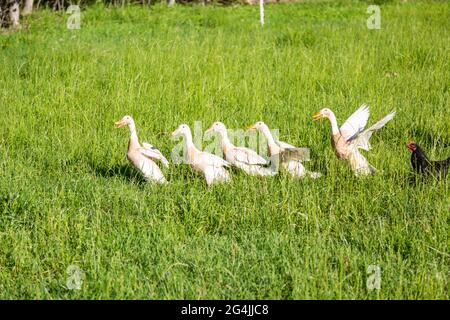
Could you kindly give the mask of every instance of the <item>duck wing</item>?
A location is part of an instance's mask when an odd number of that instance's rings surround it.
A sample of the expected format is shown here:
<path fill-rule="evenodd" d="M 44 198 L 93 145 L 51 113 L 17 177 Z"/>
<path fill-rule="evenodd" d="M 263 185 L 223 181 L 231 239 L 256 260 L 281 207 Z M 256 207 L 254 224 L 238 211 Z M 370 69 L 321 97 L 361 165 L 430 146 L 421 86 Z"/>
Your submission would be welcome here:
<path fill-rule="evenodd" d="M 301 147 L 299 148 L 296 147 L 292 148 L 286 148 L 281 152 L 281 156 L 283 160 L 283 162 L 292 161 L 290 160 L 303 161 L 309 161 L 310 159 L 310 149 Z"/>
<path fill-rule="evenodd" d="M 288 149 L 291 148 L 296 148 L 296 147 L 292 145 L 285 142 L 279 140 L 275 140 L 275 142 L 279 147 Z"/>
<path fill-rule="evenodd" d="M 235 160 L 249 165 L 259 165 L 263 166 L 268 164 L 268 162 L 264 158 L 259 155 L 253 150 L 247 148 L 241 147 L 236 147 L 231 150 L 231 153 Z"/>
<path fill-rule="evenodd" d="M 205 152 L 201 152 L 199 155 L 198 160 L 200 164 L 204 164 L 208 166 L 219 167 L 229 167 L 230 163 L 218 156 Z"/>
<path fill-rule="evenodd" d="M 310 149 L 308 148 L 300 147 L 296 147 L 292 145 L 282 141 L 278 140 L 274 142 L 283 150 L 280 155 L 281 155 L 283 162 L 287 162 L 292 160 L 303 161 L 309 161 L 310 159 Z"/>
<path fill-rule="evenodd" d="M 347 141 L 355 137 L 363 131 L 366 125 L 370 114 L 368 105 L 363 104 L 348 118 L 340 128 L 341 134 Z"/>
<path fill-rule="evenodd" d="M 371 147 L 369 141 L 369 140 L 373 133 L 381 128 L 394 117 L 396 113 L 395 111 L 391 111 L 390 113 L 380 120 L 367 129 L 353 137 L 352 137 L 347 141 L 353 141 L 352 144 L 356 146 L 356 147 L 364 150 L 369 151 Z"/>
<path fill-rule="evenodd" d="M 168 161 L 158 149 L 152 145 L 146 142 L 143 142 L 141 148 L 139 148 L 140 153 L 145 156 L 151 159 L 153 159 L 160 160 L 163 164 L 163 165 L 167 167 L 169 166 L 169 162 Z"/>

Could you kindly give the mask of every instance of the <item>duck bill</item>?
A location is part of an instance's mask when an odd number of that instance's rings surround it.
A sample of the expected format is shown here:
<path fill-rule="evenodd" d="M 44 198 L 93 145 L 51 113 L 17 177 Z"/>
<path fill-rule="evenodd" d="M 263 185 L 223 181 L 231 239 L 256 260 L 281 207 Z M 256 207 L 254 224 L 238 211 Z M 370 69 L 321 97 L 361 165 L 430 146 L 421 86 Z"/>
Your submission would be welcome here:
<path fill-rule="evenodd" d="M 318 112 L 313 115 L 313 120 L 316 121 L 322 118 L 323 118 L 323 114 L 320 112 Z"/>
<path fill-rule="evenodd" d="M 252 130 L 250 131 L 256 130 L 255 126 L 254 125 L 250 125 L 245 128 L 248 130 Z"/>
<path fill-rule="evenodd" d="M 180 132 L 179 134 L 179 129 L 177 129 L 171 133 L 172 138 L 174 138 L 178 136 L 179 136 Z"/>
<path fill-rule="evenodd" d="M 209 135 L 213 133 L 214 131 L 213 132 L 213 127 L 211 127 L 205 131 L 205 134 Z"/>
<path fill-rule="evenodd" d="M 126 123 L 122 120 L 118 120 L 120 121 L 117 121 L 114 123 L 116 128 L 120 128 L 124 126 Z"/>

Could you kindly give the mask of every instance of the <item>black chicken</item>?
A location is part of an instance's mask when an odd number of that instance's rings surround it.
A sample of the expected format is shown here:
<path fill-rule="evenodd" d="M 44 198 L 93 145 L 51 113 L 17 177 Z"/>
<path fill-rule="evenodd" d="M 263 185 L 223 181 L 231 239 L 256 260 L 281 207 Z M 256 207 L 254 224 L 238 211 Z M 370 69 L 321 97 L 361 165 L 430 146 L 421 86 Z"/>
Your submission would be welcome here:
<path fill-rule="evenodd" d="M 450 158 L 440 161 L 434 161 L 430 160 L 416 142 L 411 141 L 407 144 L 407 148 L 412 152 L 411 161 L 412 166 L 414 170 L 418 173 L 431 174 L 438 178 L 443 178 L 447 175 L 450 164 Z"/>

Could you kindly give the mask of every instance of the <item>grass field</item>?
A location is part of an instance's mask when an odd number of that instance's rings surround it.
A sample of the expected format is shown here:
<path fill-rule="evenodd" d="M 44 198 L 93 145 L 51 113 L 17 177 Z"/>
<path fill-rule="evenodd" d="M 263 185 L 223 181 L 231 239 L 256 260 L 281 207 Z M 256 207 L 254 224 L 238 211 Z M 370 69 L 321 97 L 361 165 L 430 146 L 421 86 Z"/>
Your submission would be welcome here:
<path fill-rule="evenodd" d="M 41 10 L 23 20 L 20 32 L 2 32 L 0 39 L 0 299 L 104 299 L 167 299 L 239 298 L 302 299 L 449 299 L 450 245 L 450 195 L 448 181 L 417 181 L 411 172 L 406 141 L 414 138 L 434 158 L 448 157 L 450 144 L 449 97 L 449 57 L 450 5 L 446 2 L 391 2 L 381 5 L 381 30 L 367 30 L 367 2 L 337 2 L 266 5 L 266 26 L 259 27 L 258 7 L 166 6 L 110 8 L 95 6 L 82 11 L 81 30 L 66 30 L 66 15 Z M 162 187 L 144 183 L 125 159 L 129 130 L 116 130 L 112 123 L 126 114 L 134 116 L 140 138 L 156 145 L 168 158 L 176 142 L 169 135 L 181 123 L 203 122 L 203 131 L 215 120 L 221 120 L 231 128 L 242 128 L 260 119 L 280 131 L 280 138 L 295 145 L 311 147 L 313 159 L 305 166 L 323 173 L 323 178 L 296 180 L 284 175 L 263 179 L 234 172 L 232 184 L 206 188 L 204 180 L 185 166 L 173 166 L 164 171 L 171 184 Z M 324 106 L 333 108 L 341 124 L 362 102 L 371 106 L 371 124 L 395 108 L 398 115 L 371 139 L 373 149 L 366 157 L 380 172 L 371 178 L 355 178 L 346 165 L 336 159 L 330 146 L 330 126 L 328 121 L 312 122 L 312 114 Z M 369 265 L 380 266 L 382 288 L 370 291 L 366 285 Z M 67 289 L 71 264 L 84 270 L 80 291 Z"/>

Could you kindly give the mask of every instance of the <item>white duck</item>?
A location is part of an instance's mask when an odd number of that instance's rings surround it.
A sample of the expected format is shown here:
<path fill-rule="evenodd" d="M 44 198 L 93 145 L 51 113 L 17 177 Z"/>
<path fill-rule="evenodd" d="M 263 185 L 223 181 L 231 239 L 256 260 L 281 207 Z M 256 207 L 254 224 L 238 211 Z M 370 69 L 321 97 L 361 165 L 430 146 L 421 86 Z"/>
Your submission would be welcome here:
<path fill-rule="evenodd" d="M 133 165 L 137 169 L 143 174 L 144 178 L 148 181 L 161 183 L 165 183 L 167 182 L 161 170 L 152 159 L 159 160 L 167 167 L 169 163 L 159 150 L 150 144 L 145 142 L 141 146 L 136 131 L 135 122 L 131 116 L 125 116 L 120 120 L 114 123 L 118 129 L 119 128 L 128 125 L 130 132 L 130 137 L 128 147 L 127 158 Z"/>
<path fill-rule="evenodd" d="M 310 176 L 312 178 L 317 178 L 321 176 L 321 174 L 316 172 L 310 172 L 303 166 L 302 161 L 308 161 L 310 158 L 310 150 L 307 148 L 299 148 L 282 141 L 275 140 L 268 126 L 264 122 L 260 121 L 249 127 L 252 130 L 259 130 L 263 133 L 267 140 L 269 151 L 272 161 L 277 163 L 281 162 L 282 167 L 294 177 L 302 177 L 306 175 Z"/>
<path fill-rule="evenodd" d="M 374 132 L 382 127 L 395 116 L 395 111 L 391 112 L 383 118 L 367 129 L 364 129 L 367 123 L 369 116 L 369 107 L 363 105 L 358 109 L 345 121 L 343 125 L 339 128 L 334 113 L 328 108 L 324 108 L 313 116 L 314 120 L 318 120 L 324 117 L 329 119 L 331 123 L 331 129 L 332 133 L 331 140 L 332 146 L 338 158 L 348 162 L 351 168 L 356 175 L 368 175 L 376 172 L 376 170 L 358 150 L 361 149 L 369 151 L 371 147 L 369 143 L 370 138 Z"/>
<path fill-rule="evenodd" d="M 269 165 L 268 161 L 259 155 L 253 150 L 243 147 L 237 147 L 230 142 L 226 126 L 221 122 L 215 122 L 205 133 L 209 134 L 215 132 L 219 133 L 221 140 L 221 148 L 225 156 L 225 160 L 250 175 L 272 176 L 278 173 L 274 170 L 265 166 Z"/>
<path fill-rule="evenodd" d="M 218 182 L 225 182 L 231 179 L 230 173 L 225 169 L 231 165 L 228 162 L 218 156 L 198 150 L 193 143 L 192 134 L 189 126 L 185 124 L 181 124 L 172 134 L 172 137 L 177 137 L 182 135 L 185 137 L 186 151 L 186 161 L 194 170 L 203 174 L 208 186 Z"/>

